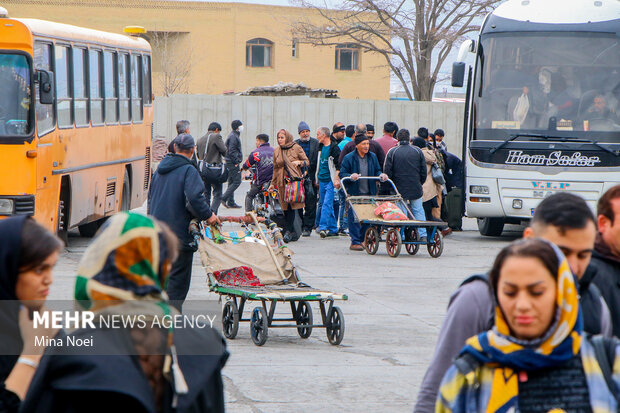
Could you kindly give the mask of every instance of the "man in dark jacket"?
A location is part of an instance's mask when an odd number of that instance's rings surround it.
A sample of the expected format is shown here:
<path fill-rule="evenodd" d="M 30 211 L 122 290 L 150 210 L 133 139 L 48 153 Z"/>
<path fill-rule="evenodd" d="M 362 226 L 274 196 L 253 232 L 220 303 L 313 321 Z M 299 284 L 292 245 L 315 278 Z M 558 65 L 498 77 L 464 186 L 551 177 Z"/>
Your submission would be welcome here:
<path fill-rule="evenodd" d="M 620 337 L 620 185 L 616 185 L 607 191 L 600 199 L 597 206 L 598 224 L 598 232 L 593 253 L 592 262 L 597 269 L 597 274 L 593 281 L 601 291 L 610 309 L 614 336 Z"/>
<path fill-rule="evenodd" d="M 207 133 L 197 140 L 196 153 L 199 159 L 204 161 L 209 164 L 214 165 L 221 165 L 223 158 L 227 150 L 221 135 L 221 125 L 217 122 L 211 122 L 208 127 Z M 222 198 L 222 189 L 223 183 L 219 182 L 209 182 L 203 178 L 203 182 L 205 187 L 205 196 L 207 201 L 210 205 L 212 211 L 217 215 Z"/>
<path fill-rule="evenodd" d="M 317 158 L 318 167 L 316 173 L 316 179 L 319 184 L 320 197 L 319 198 L 320 220 L 318 224 L 319 233 L 322 238 L 338 236 L 338 228 L 334 205 L 334 199 L 335 191 L 339 190 L 341 186 L 338 174 L 340 168 L 338 162 L 340 151 L 337 141 L 329 135 L 329 129 L 325 127 L 317 129 L 317 136 L 319 143 Z"/>
<path fill-rule="evenodd" d="M 317 211 L 317 195 L 318 185 L 315 178 L 317 170 L 317 164 L 319 145 L 319 141 L 310 136 L 310 128 L 306 122 L 301 121 L 298 126 L 298 133 L 300 138 L 295 141 L 301 146 L 309 160 L 310 164 L 308 168 L 308 177 L 311 181 L 312 186 L 314 190 L 310 193 L 306 193 L 304 208 L 299 210 L 302 221 L 302 236 L 306 237 L 310 236 L 315 222 Z"/>
<path fill-rule="evenodd" d="M 228 175 L 227 188 L 225 192 L 222 196 L 222 204 L 228 208 L 241 208 L 241 206 L 237 205 L 234 198 L 234 191 L 240 186 L 241 178 L 240 166 L 243 160 L 242 150 L 241 145 L 240 134 L 243 130 L 243 123 L 239 120 L 234 120 L 231 124 L 232 130 L 226 141 L 227 152 L 226 155 L 226 164 L 228 171 Z"/>
<path fill-rule="evenodd" d="M 609 310 L 598 288 L 591 282 L 595 269 L 589 263 L 596 233 L 594 216 L 584 199 L 572 193 L 559 192 L 546 198 L 537 207 L 530 226 L 524 231 L 524 237 L 539 237 L 557 245 L 565 255 L 572 271 L 577 278 L 585 332 L 595 334 L 611 335 L 611 323 Z M 450 298 L 446 316 L 442 324 L 433 356 L 420 388 L 417 402 L 414 408 L 415 413 L 434 412 L 436 399 L 440 383 L 445 373 L 461 350 L 468 338 L 490 329 L 493 325 L 495 310 L 495 300 L 487 275 L 477 275 L 466 279 Z"/>
<path fill-rule="evenodd" d="M 356 135 L 354 141 L 356 145 L 356 150 L 345 156 L 340 167 L 340 179 L 351 177 L 344 184 L 346 188 L 348 195 L 358 196 L 359 195 L 376 195 L 377 191 L 376 181 L 365 179 L 360 180 L 359 177 L 380 177 L 381 181 L 385 181 L 387 176 L 381 173 L 381 169 L 376 155 L 369 151 L 370 147 L 370 143 L 369 139 L 364 132 Z M 356 251 L 363 251 L 362 240 L 368 225 L 361 225 L 356 219 L 354 211 L 349 208 L 348 215 L 349 234 L 351 239 L 351 244 L 350 249 Z"/>
<path fill-rule="evenodd" d="M 190 286 L 193 256 L 196 249 L 192 237 L 189 233 L 189 222 L 194 218 L 213 224 L 219 223 L 219 219 L 211 210 L 204 196 L 204 187 L 200 174 L 192 165 L 190 159 L 194 153 L 195 145 L 193 137 L 187 133 L 176 137 L 175 153 L 167 155 L 160 164 L 152 179 L 148 196 L 148 214 L 168 224 L 179 240 L 180 247 L 179 256 L 172 266 L 169 277 L 167 288 L 167 292 L 170 299 L 180 311 Z"/>
<path fill-rule="evenodd" d="M 427 172 L 425 158 L 422 152 L 418 147 L 410 145 L 410 132 L 406 129 L 402 129 L 397 132 L 398 146 L 394 147 L 387 152 L 384 168 L 384 172 L 395 184 L 400 194 L 411 209 L 416 220 L 422 221 L 426 221 L 422 198 L 423 192 L 422 187 L 427 177 Z M 422 241 L 427 236 L 425 228 L 419 227 L 418 233 Z"/>
<path fill-rule="evenodd" d="M 251 152 L 242 167 L 243 171 L 254 167 L 255 171 L 254 178 L 246 195 L 245 202 L 245 212 L 253 211 L 253 198 L 261 191 L 264 184 L 271 182 L 273 175 L 273 156 L 274 148 L 270 146 L 268 134 L 259 134 L 256 138 L 256 149 Z"/>

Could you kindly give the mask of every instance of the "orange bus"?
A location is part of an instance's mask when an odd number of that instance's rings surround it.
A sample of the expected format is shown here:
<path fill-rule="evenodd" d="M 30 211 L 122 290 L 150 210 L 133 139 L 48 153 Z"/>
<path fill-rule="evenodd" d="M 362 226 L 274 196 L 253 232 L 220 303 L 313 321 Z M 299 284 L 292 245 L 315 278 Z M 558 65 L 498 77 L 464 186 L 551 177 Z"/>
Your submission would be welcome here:
<path fill-rule="evenodd" d="M 141 206 L 145 201 L 150 178 L 150 152 L 153 117 L 151 79 L 151 47 L 144 39 L 33 19 L 9 19 L 4 9 L 0 20 L 0 216 L 24 214 L 31 215 L 66 240 L 68 230 L 77 226 L 83 236 L 93 236 L 105 217 L 120 211 Z"/>

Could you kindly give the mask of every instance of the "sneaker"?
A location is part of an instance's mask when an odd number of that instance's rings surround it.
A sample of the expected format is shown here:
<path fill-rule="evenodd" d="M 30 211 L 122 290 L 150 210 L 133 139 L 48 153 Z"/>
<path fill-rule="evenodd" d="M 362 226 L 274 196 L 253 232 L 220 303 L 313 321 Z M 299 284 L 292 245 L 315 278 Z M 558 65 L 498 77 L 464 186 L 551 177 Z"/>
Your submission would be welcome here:
<path fill-rule="evenodd" d="M 335 232 L 327 232 L 325 236 L 326 237 L 338 237 L 339 235 L 339 233 Z"/>
<path fill-rule="evenodd" d="M 328 233 L 326 230 L 321 230 L 320 229 L 319 234 L 322 239 L 326 238 L 326 237 Z"/>
<path fill-rule="evenodd" d="M 349 235 L 347 230 L 345 229 L 342 229 L 338 230 L 337 234 L 341 236 L 347 236 Z"/>
<path fill-rule="evenodd" d="M 307 229 L 304 229 L 302 232 L 302 236 L 305 237 L 309 237 L 311 234 L 311 230 Z"/>
<path fill-rule="evenodd" d="M 355 251 L 364 251 L 364 247 L 362 245 L 358 244 L 351 244 L 349 248 L 350 250 Z"/>
<path fill-rule="evenodd" d="M 239 209 L 243 208 L 239 205 L 233 202 L 234 203 L 230 203 L 226 204 L 227 208 L 234 209 Z"/>
<path fill-rule="evenodd" d="M 290 232 L 286 232 L 283 236 L 283 240 L 286 244 L 287 243 L 291 242 L 292 238 Z"/>

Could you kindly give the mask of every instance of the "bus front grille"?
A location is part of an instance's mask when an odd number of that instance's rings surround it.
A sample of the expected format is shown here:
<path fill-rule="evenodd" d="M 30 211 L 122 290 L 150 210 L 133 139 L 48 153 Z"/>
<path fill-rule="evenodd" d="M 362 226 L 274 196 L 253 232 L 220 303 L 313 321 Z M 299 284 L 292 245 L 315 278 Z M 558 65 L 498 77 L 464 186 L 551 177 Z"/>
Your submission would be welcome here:
<path fill-rule="evenodd" d="M 32 194 L 28 196 L 21 196 L 13 198 L 15 203 L 15 215 L 34 215 L 35 211 L 35 198 Z"/>

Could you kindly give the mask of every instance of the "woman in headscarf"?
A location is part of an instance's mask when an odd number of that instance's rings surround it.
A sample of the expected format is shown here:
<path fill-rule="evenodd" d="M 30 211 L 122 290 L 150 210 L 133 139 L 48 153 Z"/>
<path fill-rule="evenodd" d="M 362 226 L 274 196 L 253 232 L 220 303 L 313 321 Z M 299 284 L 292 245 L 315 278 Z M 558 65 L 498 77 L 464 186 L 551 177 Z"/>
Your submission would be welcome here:
<path fill-rule="evenodd" d="M 0 356 L 0 411 L 15 411 L 19 405 L 19 400 L 23 398 L 37 367 L 45 347 L 34 345 L 34 332 L 27 312 L 40 309 L 45 301 L 52 281 L 52 270 L 58 259 L 60 250 L 63 245 L 59 239 L 32 219 L 25 216 L 17 216 L 0 221 L 0 301 Z M 55 336 L 56 330 L 38 328 L 36 335 Z"/>
<path fill-rule="evenodd" d="M 605 361 L 597 353 L 601 348 L 583 334 L 581 313 L 576 282 L 566 259 L 557 247 L 541 239 L 522 239 L 504 248 L 498 255 L 490 272 L 490 279 L 497 305 L 493 329 L 468 339 L 463 350 L 443 379 L 436 406 L 436 412 L 578 412 L 618 412 L 617 392 L 620 381 L 620 348 L 617 341 L 600 337 L 606 349 Z"/>
<path fill-rule="evenodd" d="M 302 168 L 309 165 L 308 159 L 302 147 L 293 141 L 293 137 L 291 133 L 284 129 L 280 129 L 277 134 L 277 141 L 278 145 L 274 151 L 273 158 L 274 168 L 271 189 L 276 188 L 279 194 L 281 205 L 285 215 L 285 222 L 283 238 L 285 242 L 296 241 L 301 234 L 296 234 L 294 227 L 295 211 L 304 208 L 305 204 L 303 201 L 292 203 L 285 202 L 285 189 L 287 182 L 301 180 L 303 189 L 303 175 Z"/>
<path fill-rule="evenodd" d="M 139 412 L 219 412 L 224 410 L 221 370 L 228 356 L 222 337 L 208 325 L 197 328 L 187 328 L 164 324 L 165 320 L 179 315 L 176 309 L 169 304 L 164 288 L 171 265 L 176 257 L 178 240 L 164 224 L 144 215 L 133 213 L 119 213 L 108 220 L 85 253 L 79 265 L 75 289 L 76 305 L 95 314 L 95 328 L 82 328 L 69 335 L 66 339 L 91 339 L 89 347 L 50 347 L 44 356 L 21 408 L 22 412 L 126 411 Z M 105 325 L 102 320 L 112 320 L 116 315 L 135 322 L 129 328 L 116 328 Z"/>

